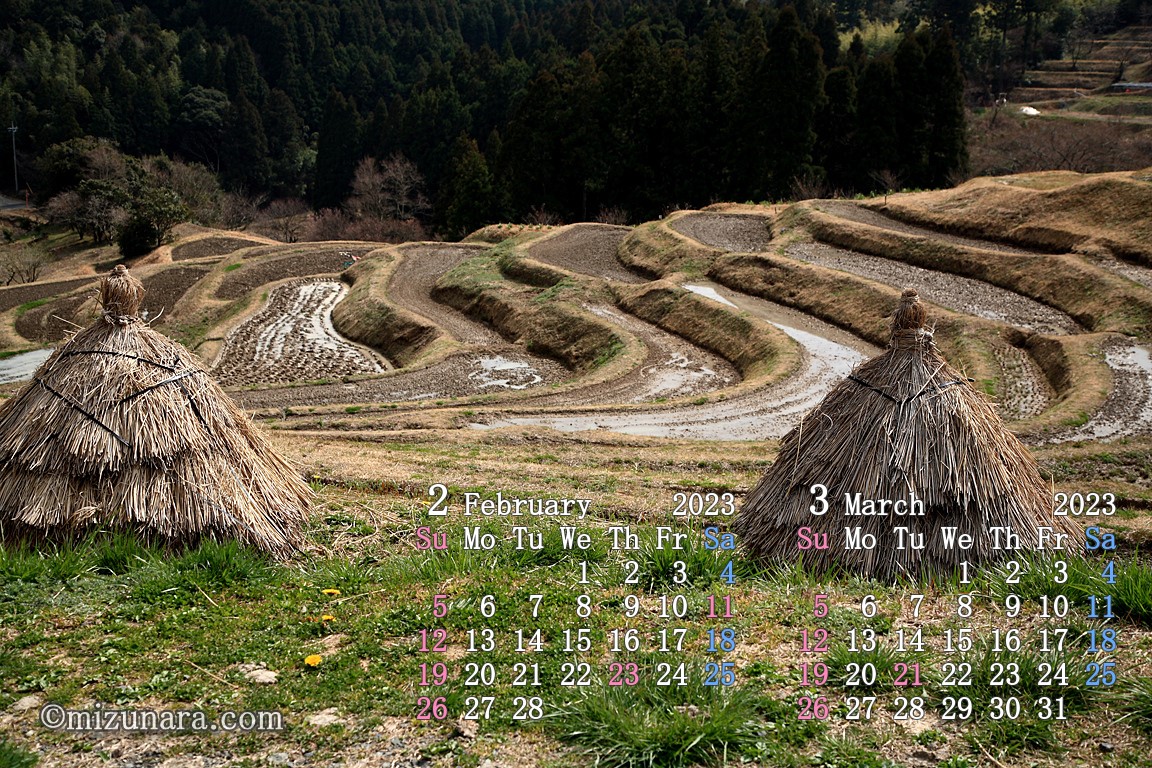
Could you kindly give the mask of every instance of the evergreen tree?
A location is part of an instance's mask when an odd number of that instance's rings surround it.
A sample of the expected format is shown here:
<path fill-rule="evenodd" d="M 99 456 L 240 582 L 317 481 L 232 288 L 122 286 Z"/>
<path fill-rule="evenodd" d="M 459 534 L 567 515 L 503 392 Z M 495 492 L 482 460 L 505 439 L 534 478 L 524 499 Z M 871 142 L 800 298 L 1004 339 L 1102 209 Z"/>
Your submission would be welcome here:
<path fill-rule="evenodd" d="M 225 137 L 221 150 L 222 172 L 225 185 L 235 190 L 262 190 L 267 188 L 270 173 L 268 146 L 260 114 L 253 103 L 241 93 L 233 105 L 226 122 Z"/>
<path fill-rule="evenodd" d="M 312 192 L 313 206 L 318 209 L 338 207 L 348 195 L 351 181 L 359 155 L 359 119 L 355 107 L 339 91 L 332 89 L 325 104 L 323 121 L 320 128 L 317 144 L 315 179 Z"/>
<path fill-rule="evenodd" d="M 784 198 L 790 193 L 793 183 L 816 172 L 812 164 L 816 135 L 814 131 L 815 115 L 822 101 L 824 72 L 819 43 L 813 35 L 803 28 L 797 15 L 791 7 L 785 7 L 768 37 L 768 53 L 765 59 L 765 92 L 773 116 L 772 143 L 768 166 L 767 191 L 771 197 Z"/>
<path fill-rule="evenodd" d="M 228 50 L 224 64 L 224 72 L 227 94 L 235 102 L 240 96 L 261 107 L 267 98 L 268 86 L 259 71 L 254 52 L 246 37 L 240 36 Z"/>
<path fill-rule="evenodd" d="M 728 123 L 728 145 L 732 166 L 732 184 L 727 195 L 736 199 L 764 199 L 768 194 L 769 156 L 772 151 L 771 121 L 772 117 L 771 98 L 767 88 L 766 73 L 767 41 L 760 12 L 753 7 L 740 34 L 738 61 L 740 65 L 732 112 Z"/>
<path fill-rule="evenodd" d="M 225 125 L 232 107 L 226 94 L 217 90 L 200 86 L 193 86 L 180 99 L 175 127 L 175 133 L 178 138 L 175 147 L 178 152 L 188 158 L 202 163 L 217 173 L 220 169 L 220 151 L 224 138 Z"/>
<path fill-rule="evenodd" d="M 455 142 L 444 193 L 443 218 L 445 229 L 449 236 L 459 238 L 491 222 L 494 205 L 493 181 L 486 160 L 473 139 L 461 134 Z"/>
<path fill-rule="evenodd" d="M 604 165 L 606 176 L 605 188 L 611 195 L 604 203 L 623 207 L 633 215 L 645 218 L 659 216 L 667 202 L 666 185 L 669 179 L 668 133 L 671 129 L 667 83 L 663 73 L 660 49 L 645 27 L 633 27 L 604 58 L 602 102 L 607 120 Z"/>
<path fill-rule="evenodd" d="M 508 178 L 508 188 L 512 209 L 517 212 L 526 212 L 537 205 L 555 211 L 560 207 L 556 180 L 563 162 L 560 146 L 562 140 L 560 115 L 564 105 L 560 84 L 552 72 L 544 72 L 529 84 L 526 92 L 514 109 L 499 157 L 500 176 Z"/>
<path fill-rule="evenodd" d="M 275 197 L 301 197 L 306 181 L 304 164 L 305 148 L 301 135 L 300 120 L 291 100 L 285 92 L 274 88 L 270 93 L 263 115 L 263 125 L 268 147 L 270 166 L 269 188 Z"/>
<path fill-rule="evenodd" d="M 585 51 L 569 71 L 563 87 L 565 110 L 562 117 L 560 148 L 562 155 L 571 159 L 560 169 L 565 192 L 565 211 L 582 220 L 588 220 L 610 190 L 606 189 L 610 160 L 603 130 L 610 117 L 605 110 L 604 77 L 592 55 Z"/>
<path fill-rule="evenodd" d="M 954 176 L 966 172 L 968 163 L 965 118 L 963 99 L 965 83 L 956 47 L 949 30 L 946 26 L 935 37 L 925 63 L 926 77 L 934 86 L 928 97 L 927 104 L 929 124 L 926 157 L 926 183 L 933 187 L 949 185 Z"/>
<path fill-rule="evenodd" d="M 830 71 L 825 79 L 824 86 L 825 99 L 818 113 L 816 122 L 818 138 L 817 146 L 819 151 L 817 161 L 824 170 L 828 182 L 833 189 L 843 192 L 853 192 L 862 174 L 857 153 L 857 92 L 854 71 L 848 67 L 839 67 Z"/>
<path fill-rule="evenodd" d="M 928 144 L 930 139 L 929 93 L 939 86 L 929 80 L 925 66 L 925 51 L 926 33 L 906 34 L 897 48 L 894 59 L 896 70 L 898 97 L 895 104 L 896 116 L 897 140 L 901 155 L 900 172 L 906 182 L 912 186 L 921 187 L 929 186 L 927 167 Z"/>
<path fill-rule="evenodd" d="M 885 171 L 897 176 L 902 176 L 903 170 L 897 127 L 898 101 L 899 97 L 895 67 L 890 56 L 880 56 L 869 61 L 862 71 L 857 82 L 857 128 L 854 156 L 860 158 L 860 170 L 853 187 L 860 190 L 879 188 L 874 175 Z"/>
<path fill-rule="evenodd" d="M 726 125 L 730 119 L 731 101 L 736 81 L 736 69 L 729 38 L 734 32 L 729 24 L 716 23 L 710 26 L 705 34 L 702 55 L 695 61 L 691 71 L 689 102 L 694 106 L 685 118 L 689 122 L 687 143 L 683 150 L 687 158 L 690 188 L 690 199 L 699 205 L 721 199 L 728 192 L 730 181 Z"/>
<path fill-rule="evenodd" d="M 840 57 L 840 44 L 839 33 L 835 14 L 831 8 L 825 7 L 818 12 L 812 25 L 811 31 L 819 40 L 822 51 L 822 59 L 826 69 L 832 69 L 838 65 Z"/>

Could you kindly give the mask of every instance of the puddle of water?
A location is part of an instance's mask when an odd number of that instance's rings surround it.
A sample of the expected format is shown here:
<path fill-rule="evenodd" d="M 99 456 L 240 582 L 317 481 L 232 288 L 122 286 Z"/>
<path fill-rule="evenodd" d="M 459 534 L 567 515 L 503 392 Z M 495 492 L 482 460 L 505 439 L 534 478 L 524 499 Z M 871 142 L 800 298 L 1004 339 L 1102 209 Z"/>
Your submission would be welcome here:
<path fill-rule="evenodd" d="M 50 357 L 54 350 L 50 348 L 22 353 L 0 360 L 0 384 L 10 383 L 30 380 L 40 365 Z"/>
<path fill-rule="evenodd" d="M 511 360 L 499 355 L 489 357 L 480 357 L 472 362 L 480 368 L 469 374 L 469 379 L 477 383 L 480 389 L 496 387 L 514 390 L 522 390 L 542 382 L 543 378 L 528 362 Z"/>
<path fill-rule="evenodd" d="M 1113 389 L 1100 412 L 1086 424 L 1073 432 L 1061 436 L 1052 442 L 1091 440 L 1103 440 L 1152 431 L 1152 354 L 1147 347 L 1135 345 L 1124 346 L 1120 345 L 1106 349 L 1106 361 L 1113 374 Z"/>
<path fill-rule="evenodd" d="M 704 296 L 725 305 L 736 308 L 737 305 L 725 298 L 714 288 L 710 286 L 705 286 L 684 284 L 683 287 L 691 292 Z"/>

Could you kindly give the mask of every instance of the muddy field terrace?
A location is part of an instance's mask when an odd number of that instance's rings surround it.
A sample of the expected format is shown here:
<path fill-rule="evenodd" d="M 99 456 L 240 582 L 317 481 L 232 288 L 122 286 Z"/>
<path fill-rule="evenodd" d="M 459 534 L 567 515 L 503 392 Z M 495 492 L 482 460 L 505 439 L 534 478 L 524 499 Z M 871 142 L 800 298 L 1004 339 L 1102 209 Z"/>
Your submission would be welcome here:
<path fill-rule="evenodd" d="M 795 716 L 796 637 L 823 586 L 797 571 L 746 571 L 737 587 L 721 587 L 713 553 L 697 546 L 688 598 L 698 608 L 718 588 L 739 601 L 737 663 L 749 691 L 702 716 L 665 689 L 635 689 L 647 720 L 629 721 L 630 702 L 603 686 L 528 728 L 504 718 L 477 726 L 413 720 L 420 671 L 412 639 L 443 592 L 474 613 L 492 589 L 521 623 L 537 620 L 523 597 L 543 595 L 543 626 L 570 626 L 576 580 L 596 569 L 591 627 L 625 632 L 625 566 L 597 544 L 581 572 L 552 530 L 643 538 L 647 602 L 673 590 L 662 548 L 672 507 L 696 493 L 735 510 L 777 457 L 781 440 L 862 364 L 889 347 L 892 312 L 909 286 L 918 290 L 935 346 L 963 381 L 988 397 L 1010 433 L 1023 442 L 1055 497 L 1093 492 L 1119 510 L 1106 522 L 1126 563 L 1146 575 L 1152 493 L 1152 170 L 1094 175 L 1054 172 L 975 179 L 950 190 L 780 204 L 718 204 L 631 227 L 581 222 L 559 226 L 492 224 L 457 242 L 278 242 L 247 232 L 178 226 L 173 241 L 126 265 L 146 290 L 141 312 L 151 327 L 186 346 L 316 493 L 303 549 L 285 567 L 232 554 L 173 554 L 124 540 L 79 554 L 5 550 L 0 665 L 19 686 L 0 698 L 0 726 L 13 726 L 14 744 L 68 766 L 387 765 L 545 766 L 722 764 L 728 746 L 754 765 L 1147 766 L 1152 706 L 1123 717 L 1152 695 L 1096 699 L 1073 681 L 1078 709 L 1068 722 L 1011 726 L 981 718 L 962 726 L 943 721 L 937 704 L 919 725 L 798 725 Z M 109 247 L 73 250 L 32 283 L 0 287 L 0 397 L 12 397 L 68 334 L 101 316 L 93 289 L 119 258 Z M 58 699 L 278 710 L 292 721 L 287 731 L 199 740 L 193 736 L 76 739 L 34 731 L 27 708 Z M 884 633 L 953 631 L 951 581 L 926 581 L 915 621 L 906 614 L 909 585 L 844 577 L 830 589 L 839 632 L 863 628 L 860 606 L 879 599 Z M 1152 665 L 1150 581 L 1123 598 L 1124 676 L 1146 684 Z M 552 542 L 539 551 L 428 553 L 434 542 L 461 536 L 465 521 L 474 540 L 502 541 L 504 522 Z M 1007 627 L 1002 573 L 979 583 L 981 631 Z M 646 760 L 636 743 L 687 733 L 675 758 Z M 449 503 L 459 516 L 470 502 L 471 517 L 445 519 L 436 540 L 427 513 Z M 455 624 L 446 659 L 457 667 L 472 659 Z M 732 736 L 693 735 L 724 726 L 721 712 L 735 712 Z M 548 678 L 546 696 L 582 693 Z M 709 530 L 708 545 L 735 541 L 722 527 Z M 474 691 L 451 689 L 452 707 Z M 501 677 L 498 695 L 521 694 Z"/>
<path fill-rule="evenodd" d="M 145 283 L 153 326 L 190 346 L 243 404 L 274 429 L 358 431 L 521 428 L 715 440 L 763 440 L 781 437 L 852 368 L 884 347 L 884 320 L 901 288 L 914 285 L 931 308 L 937 343 L 991 397 L 1014 430 L 1033 446 L 1144 436 L 1152 430 L 1149 341 L 1152 313 L 1152 253 L 1143 218 L 1150 195 L 1145 173 L 1092 176 L 1050 173 L 975 181 L 947 192 L 895 195 L 888 201 L 814 200 L 788 206 L 719 205 L 631 228 L 593 224 L 550 227 L 489 226 L 459 243 L 372 244 L 355 242 L 277 244 L 242 233 L 193 230 L 131 266 Z M 0 288 L 0 343 L 11 352 L 58 343 L 66 332 L 94 316 L 92 266 L 73 258 L 36 283 Z M 6 379 L 17 379 L 42 352 L 6 358 Z M 1009 204 L 1026 209 L 1020 216 L 998 216 Z"/>

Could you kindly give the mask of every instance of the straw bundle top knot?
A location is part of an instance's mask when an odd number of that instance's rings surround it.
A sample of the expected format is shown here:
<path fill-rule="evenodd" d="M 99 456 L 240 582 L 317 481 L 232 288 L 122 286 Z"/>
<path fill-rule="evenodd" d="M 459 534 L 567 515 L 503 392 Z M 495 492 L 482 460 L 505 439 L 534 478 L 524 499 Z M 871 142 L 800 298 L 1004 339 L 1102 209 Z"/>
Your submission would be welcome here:
<path fill-rule="evenodd" d="M 101 280 L 99 300 L 102 306 L 105 321 L 111 324 L 126 325 L 139 320 L 139 309 L 145 293 L 143 285 L 139 280 L 130 274 L 124 265 L 118 265 Z"/>
<path fill-rule="evenodd" d="M 919 298 L 918 292 L 914 289 L 908 288 L 903 291 L 898 305 L 892 317 L 891 330 L 894 343 L 897 336 L 914 335 L 902 333 L 902 331 L 911 331 L 920 332 L 924 331 L 927 319 L 927 310 Z"/>

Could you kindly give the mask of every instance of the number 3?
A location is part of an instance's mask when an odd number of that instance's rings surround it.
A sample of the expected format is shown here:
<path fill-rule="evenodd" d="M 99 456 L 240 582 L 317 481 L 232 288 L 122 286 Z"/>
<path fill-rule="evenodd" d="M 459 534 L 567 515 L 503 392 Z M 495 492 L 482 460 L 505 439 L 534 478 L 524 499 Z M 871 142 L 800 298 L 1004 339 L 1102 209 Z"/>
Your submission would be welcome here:
<path fill-rule="evenodd" d="M 819 510 L 815 504 L 811 505 L 809 509 L 810 513 L 816 516 L 824 515 L 828 510 L 829 506 L 827 500 L 827 490 L 825 486 L 821 484 L 816 484 L 810 487 L 810 493 L 815 496 L 815 501 L 819 503 Z"/>

